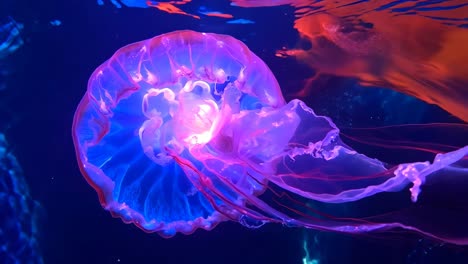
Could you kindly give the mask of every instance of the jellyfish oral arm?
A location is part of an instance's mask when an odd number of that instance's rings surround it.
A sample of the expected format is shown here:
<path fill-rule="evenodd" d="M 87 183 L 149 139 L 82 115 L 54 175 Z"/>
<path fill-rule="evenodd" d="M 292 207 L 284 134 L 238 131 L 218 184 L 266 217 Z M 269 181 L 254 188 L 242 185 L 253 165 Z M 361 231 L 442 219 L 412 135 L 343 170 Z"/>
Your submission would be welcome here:
<path fill-rule="evenodd" d="M 219 128 L 220 118 L 219 108 L 212 96 L 210 86 L 205 81 L 188 81 L 183 88 L 175 92 L 168 88 L 159 89 L 155 88 L 149 89 L 142 99 L 142 110 L 148 120 L 144 122 L 139 131 L 140 140 L 145 153 L 153 160 L 165 164 L 165 161 L 170 160 L 170 156 L 161 153 L 170 150 L 179 155 L 184 149 L 188 149 L 208 143 Z"/>
<path fill-rule="evenodd" d="M 201 81 L 196 81 L 194 82 L 188 82 L 183 88 L 179 97 L 181 102 L 180 107 L 181 105 L 180 111 L 176 119 L 178 124 L 186 128 L 186 132 L 179 135 L 180 139 L 187 144 L 189 149 L 195 145 L 205 144 L 209 142 L 216 130 L 216 126 L 219 122 L 218 120 L 219 110 L 218 106 L 211 94 L 211 89 L 208 83 Z M 202 87 L 202 91 L 200 95 L 193 96 L 192 92 L 196 86 Z"/>
<path fill-rule="evenodd" d="M 337 203 L 356 201 L 381 192 L 390 192 L 399 191 L 411 184 L 410 190 L 412 202 L 416 202 L 420 191 L 421 185 L 426 181 L 426 177 L 462 159 L 468 150 L 468 147 L 446 154 L 439 154 L 433 162 L 422 162 L 402 164 L 394 169 L 388 168 L 380 161 L 358 153 L 342 142 L 339 136 L 339 130 L 328 117 L 316 115 L 313 110 L 299 100 L 293 100 L 281 108 L 265 108 L 257 110 L 244 111 L 232 116 L 228 123 L 220 130 L 219 137 L 215 137 L 208 145 L 215 149 L 219 144 L 218 139 L 235 139 L 233 150 L 240 161 L 246 162 L 254 170 L 265 176 L 270 181 L 285 189 L 308 198 L 324 202 Z"/>

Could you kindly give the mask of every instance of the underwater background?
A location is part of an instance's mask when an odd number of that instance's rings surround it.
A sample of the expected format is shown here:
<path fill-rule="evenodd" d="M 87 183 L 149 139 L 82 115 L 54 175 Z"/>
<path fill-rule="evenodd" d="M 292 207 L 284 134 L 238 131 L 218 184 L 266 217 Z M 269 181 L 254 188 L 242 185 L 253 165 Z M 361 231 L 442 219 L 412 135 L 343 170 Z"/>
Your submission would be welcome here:
<path fill-rule="evenodd" d="M 199 230 L 190 235 L 179 234 L 171 238 L 164 238 L 154 233 L 145 233 L 134 225 L 124 223 L 102 208 L 96 193 L 81 174 L 71 134 L 73 119 L 77 106 L 86 91 L 88 80 L 95 69 L 125 45 L 177 30 L 188 30 L 226 34 L 242 41 L 267 64 L 277 79 L 287 102 L 295 98 L 302 100 L 318 114 L 328 116 L 347 135 L 358 135 L 369 140 L 384 127 L 411 124 L 449 123 L 443 133 L 432 133 L 430 128 L 402 132 L 408 141 L 436 142 L 449 140 L 452 146 L 462 147 L 468 144 L 468 2 L 464 1 L 210 1 L 185 0 L 179 1 L 24 1 L 0 0 L 0 263 L 269 263 L 292 264 L 349 263 L 468 263 L 468 246 L 449 243 L 400 230 L 394 232 L 349 234 L 301 228 L 291 228 L 278 224 L 266 224 L 259 228 L 249 228 L 232 221 L 223 222 L 211 231 Z M 351 140 L 348 144 L 367 154 L 393 164 L 433 159 L 433 155 L 386 151 Z M 358 128 L 380 128 L 361 135 Z M 388 199 L 385 203 L 396 204 L 408 202 Z M 459 201 L 466 213 L 467 199 Z M 369 211 L 378 208 L 380 204 L 369 204 Z"/>

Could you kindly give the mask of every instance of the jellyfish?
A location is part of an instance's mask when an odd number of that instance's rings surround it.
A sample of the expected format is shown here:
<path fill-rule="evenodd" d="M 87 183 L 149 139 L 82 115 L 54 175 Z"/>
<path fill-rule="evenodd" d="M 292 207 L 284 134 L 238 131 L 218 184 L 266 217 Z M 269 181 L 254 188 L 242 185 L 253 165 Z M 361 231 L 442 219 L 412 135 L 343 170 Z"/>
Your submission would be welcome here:
<path fill-rule="evenodd" d="M 123 47 L 94 71 L 89 80 L 87 90 L 75 113 L 72 131 L 76 154 L 80 169 L 88 183 L 94 187 L 104 208 L 127 223 L 133 223 L 146 232 L 156 232 L 167 238 L 179 233 L 189 234 L 200 228 L 210 230 L 222 221 L 233 220 L 251 228 L 258 228 L 267 223 L 278 223 L 292 227 L 300 227 L 351 233 L 361 233 L 403 229 L 456 244 L 467 244 L 468 229 L 462 223 L 468 220 L 467 210 L 442 207 L 438 210 L 423 206 L 419 198 L 425 182 L 452 181 L 458 184 L 466 183 L 468 146 L 449 148 L 443 153 L 437 154 L 432 162 L 421 161 L 390 165 L 360 153 L 344 143 L 340 136 L 340 131 L 330 118 L 318 115 L 302 101 L 295 99 L 286 103 L 277 81 L 267 65 L 240 41 L 226 35 L 203 33 L 185 30 L 165 34 Z M 379 211 L 372 215 L 353 214 L 347 215 L 331 215 L 325 211 L 328 206 L 357 203 L 378 200 L 389 193 L 400 194 L 404 192 L 416 206 L 400 208 L 395 203 L 385 212 Z M 466 205 L 466 200 L 460 200 L 461 206 Z M 429 225 L 426 217 L 433 217 Z"/>
<path fill-rule="evenodd" d="M 14 155 L 10 151 L 4 135 L 0 132 L 0 231 L 0 263 L 24 263 L 41 264 L 43 261 L 38 240 L 39 235 L 38 228 L 38 217 L 41 210 L 39 203 L 31 198 L 28 186 L 22 174 L 22 171 Z"/>

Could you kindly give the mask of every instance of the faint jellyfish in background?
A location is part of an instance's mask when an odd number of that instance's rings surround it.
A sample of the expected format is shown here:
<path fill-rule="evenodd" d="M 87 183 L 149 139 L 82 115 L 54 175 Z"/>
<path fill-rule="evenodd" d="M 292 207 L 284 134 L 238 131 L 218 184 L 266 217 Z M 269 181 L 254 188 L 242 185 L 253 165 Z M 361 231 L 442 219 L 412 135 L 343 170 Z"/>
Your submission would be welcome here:
<path fill-rule="evenodd" d="M 10 17 L 7 17 L 6 22 L 0 19 L 0 91 L 6 88 L 5 80 L 6 76 L 10 73 L 9 65 L 8 67 L 7 57 L 14 52 L 23 45 L 23 41 L 20 35 L 23 25 L 17 22 Z"/>
<path fill-rule="evenodd" d="M 41 264 L 43 261 L 39 248 L 37 223 L 41 208 L 39 204 L 30 197 L 29 190 L 21 169 L 15 157 L 10 150 L 3 134 L 0 133 L 0 263 L 11 264 L 21 263 L 36 264 Z"/>
<path fill-rule="evenodd" d="M 41 209 L 40 205 L 30 197 L 29 190 L 21 169 L 15 157 L 8 147 L 4 134 L 0 133 L 0 263 L 10 264 L 21 263 L 39 264 L 43 262 L 38 243 L 38 238 L 37 223 Z M 20 34 L 24 26 L 10 17 L 0 23 L 0 91 L 6 88 L 4 79 L 10 72 L 11 67 L 8 63 L 9 56 L 16 51 L 24 44 Z M 3 118 L 5 102 L 0 100 L 1 117 Z"/>
<path fill-rule="evenodd" d="M 5 23 L 0 25 L 0 59 L 1 59 L 12 53 L 18 49 L 23 43 L 20 33 L 23 28 L 22 24 L 18 23 L 10 17 L 9 17 Z"/>
<path fill-rule="evenodd" d="M 310 78 L 307 86 L 296 95 L 301 96 L 308 96 L 316 78 L 323 74 L 328 74 L 356 78 L 362 86 L 387 87 L 416 97 L 431 104 L 435 104 L 464 121 L 468 121 L 468 111 L 465 106 L 467 99 L 468 71 L 466 65 L 468 54 L 464 48 L 459 47 L 460 43 L 465 43 L 464 39 L 468 40 L 468 30 L 454 26 L 448 26 L 429 18 L 421 16 L 399 16 L 381 11 L 363 15 L 359 21 L 341 18 L 328 14 L 316 14 L 299 18 L 294 25 L 303 38 L 309 40 L 312 44 L 310 50 L 298 49 L 288 50 L 279 53 L 295 57 L 317 71 L 316 75 Z"/>

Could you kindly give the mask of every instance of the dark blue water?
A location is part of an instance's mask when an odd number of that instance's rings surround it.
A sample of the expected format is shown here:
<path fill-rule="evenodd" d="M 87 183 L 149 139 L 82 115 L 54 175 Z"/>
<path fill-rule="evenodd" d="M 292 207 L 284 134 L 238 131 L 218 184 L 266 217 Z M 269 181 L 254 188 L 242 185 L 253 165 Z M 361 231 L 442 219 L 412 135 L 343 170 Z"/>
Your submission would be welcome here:
<path fill-rule="evenodd" d="M 307 248 L 311 263 L 468 263 L 468 249 L 428 240 L 415 235 L 398 233 L 383 235 L 347 235 L 288 228 L 277 225 L 268 225 L 252 230 L 233 222 L 223 223 L 212 231 L 199 230 L 190 236 L 179 235 L 168 240 L 154 234 L 146 234 L 134 226 L 123 224 L 121 220 L 113 218 L 100 206 L 96 193 L 81 176 L 76 160 L 71 135 L 72 118 L 77 105 L 85 91 L 88 78 L 94 69 L 123 45 L 175 30 L 188 29 L 228 34 L 245 41 L 249 48 L 269 65 L 285 92 L 297 86 L 297 80 L 306 77 L 310 72 L 295 61 L 274 57 L 277 48 L 295 43 L 298 34 L 292 30 L 294 15 L 290 7 L 244 10 L 243 17 L 255 19 L 257 24 L 243 25 L 196 21 L 190 17 L 165 14 L 152 9 L 115 8 L 111 5 L 99 6 L 93 1 L 18 1 L 4 0 L 0 5 L 1 17 L 10 16 L 24 25 L 22 35 L 25 44 L 8 59 L 8 67 L 11 71 L 5 79 L 6 89 L 0 91 L 0 127 L 5 134 L 20 165 L 29 188 L 30 195 L 45 209 L 38 226 L 40 246 L 45 263 L 133 263 L 137 264 L 162 263 L 233 263 L 257 264 L 261 263 L 302 264 Z M 325 79 L 323 84 L 336 88 L 311 96 L 307 101 L 318 113 L 331 116 L 339 126 L 378 126 L 391 124 L 429 122 L 452 122 L 457 120 L 437 107 L 387 89 L 366 89 L 364 93 L 354 81 L 340 78 Z M 50 25 L 50 21 L 58 19 L 62 22 L 59 26 Z M 400 114 L 410 108 L 414 115 Z M 397 109 L 390 107 L 397 103 L 401 106 Z"/>

